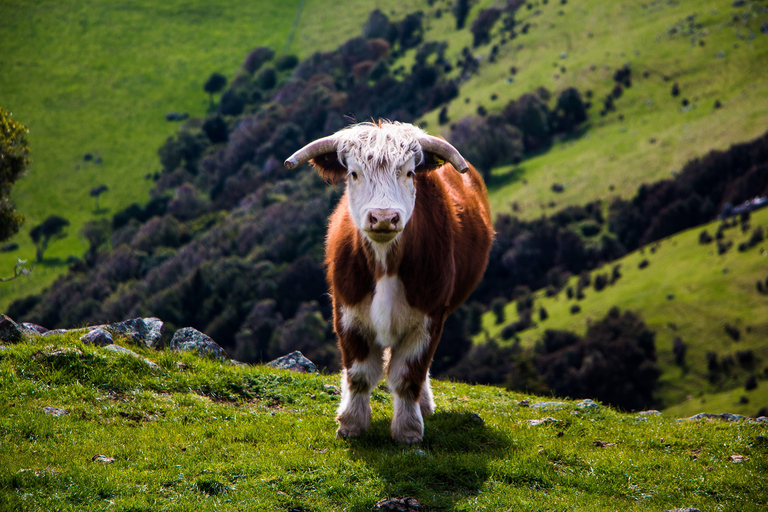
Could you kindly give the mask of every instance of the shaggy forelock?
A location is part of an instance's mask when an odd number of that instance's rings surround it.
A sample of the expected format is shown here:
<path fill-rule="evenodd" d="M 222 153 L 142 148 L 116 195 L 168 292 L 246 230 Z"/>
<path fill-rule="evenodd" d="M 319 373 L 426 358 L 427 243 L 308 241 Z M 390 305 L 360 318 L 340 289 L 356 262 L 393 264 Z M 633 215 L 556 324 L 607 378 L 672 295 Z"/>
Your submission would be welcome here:
<path fill-rule="evenodd" d="M 424 131 L 412 125 L 396 122 L 382 121 L 377 124 L 369 123 L 357 124 L 336 133 L 337 143 L 337 153 L 343 157 L 351 158 L 373 170 L 384 170 L 403 165 L 409 158 L 416 157 L 417 166 L 423 157 L 418 137 L 427 135 Z"/>

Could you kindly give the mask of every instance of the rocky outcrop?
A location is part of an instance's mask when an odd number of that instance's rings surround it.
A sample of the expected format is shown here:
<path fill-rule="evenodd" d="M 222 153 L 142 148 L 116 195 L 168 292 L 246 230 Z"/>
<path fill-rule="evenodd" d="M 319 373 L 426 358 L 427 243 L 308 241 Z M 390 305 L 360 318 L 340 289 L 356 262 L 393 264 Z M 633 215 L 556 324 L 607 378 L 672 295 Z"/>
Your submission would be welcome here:
<path fill-rule="evenodd" d="M 271 367 L 285 369 L 299 373 L 319 373 L 315 364 L 307 358 L 299 351 L 295 351 L 291 353 L 269 362 L 267 365 Z"/>
<path fill-rule="evenodd" d="M 205 334 L 191 327 L 187 327 L 178 330 L 174 335 L 170 343 L 169 348 L 176 352 L 184 352 L 182 351 L 196 352 L 199 356 L 217 359 L 223 361 L 230 359 L 222 347 L 218 345 L 215 341 Z"/>
<path fill-rule="evenodd" d="M 20 342 L 22 339 L 22 328 L 6 315 L 0 315 L 0 343 L 13 344 Z"/>

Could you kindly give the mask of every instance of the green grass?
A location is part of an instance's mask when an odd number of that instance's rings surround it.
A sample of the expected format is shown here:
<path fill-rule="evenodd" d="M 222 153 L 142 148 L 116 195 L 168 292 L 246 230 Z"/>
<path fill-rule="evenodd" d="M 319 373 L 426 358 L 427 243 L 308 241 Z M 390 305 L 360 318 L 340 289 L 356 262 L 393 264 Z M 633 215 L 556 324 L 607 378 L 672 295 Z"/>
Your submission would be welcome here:
<path fill-rule="evenodd" d="M 430 510 L 659 510 L 689 506 L 707 510 L 762 510 L 766 507 L 768 455 L 763 426 L 745 423 L 678 422 L 672 417 L 641 417 L 617 413 L 608 407 L 582 408 L 573 401 L 558 409 L 538 409 L 517 405 L 524 397 L 533 404 L 546 400 L 493 388 L 434 381 L 437 413 L 426 420 L 425 441 L 419 446 L 400 446 L 390 440 L 391 398 L 381 385 L 373 394 L 373 419 L 370 431 L 357 441 L 335 441 L 333 415 L 339 399 L 322 386 L 338 383 L 338 376 L 307 376 L 259 367 L 232 367 L 190 355 L 134 349 L 160 365 L 152 371 L 144 362 L 78 343 L 74 335 L 24 341 L 0 350 L 0 503 L 2 510 L 360 510 L 371 510 L 378 499 L 413 496 Z M 47 405 L 67 409 L 70 414 L 54 418 L 42 412 Z M 524 422 L 545 417 L 555 418 L 552 424 L 532 426 Z M 111 464 L 91 460 L 97 454 L 115 459 Z M 734 454 L 750 457 L 745 463 L 729 462 Z M 595 446 L 596 440 L 616 444 L 607 448 Z"/>
<path fill-rule="evenodd" d="M 601 319 L 612 306 L 639 312 L 648 325 L 656 332 L 657 353 L 663 373 L 660 384 L 660 400 L 665 407 L 684 401 L 688 395 L 699 396 L 742 385 L 748 373 L 761 373 L 768 357 L 768 296 L 757 293 L 755 282 L 768 278 L 768 243 L 764 242 L 744 252 L 737 252 L 738 243 L 748 240 L 751 230 L 744 234 L 737 226 L 726 231 L 726 239 L 734 242 L 733 247 L 723 255 L 718 255 L 715 242 L 703 246 L 698 243 L 699 233 L 705 228 L 714 237 L 719 222 L 714 222 L 708 225 L 692 229 L 654 244 L 654 253 L 649 246 L 592 272 L 592 280 L 599 273 L 611 273 L 612 266 L 620 263 L 622 276 L 618 281 L 599 292 L 590 287 L 585 290 L 585 297 L 582 301 L 569 300 L 564 290 L 554 297 L 545 297 L 543 289 L 536 292 L 534 319 L 537 323 L 534 327 L 518 334 L 523 346 L 531 346 L 540 339 L 546 329 L 564 329 L 584 334 L 589 322 Z M 758 362 L 757 368 L 735 372 L 733 377 L 715 385 L 708 383 L 707 374 L 706 351 L 715 351 L 720 356 L 748 349 L 753 350 Z M 515 304 L 510 302 L 505 309 L 506 323 L 496 325 L 494 315 L 488 312 L 483 318 L 484 332 L 474 338 L 479 342 L 488 336 L 498 338 L 504 325 L 518 319 Z M 680 336 L 687 345 L 686 367 L 682 369 L 674 364 L 672 348 L 674 338 Z M 768 403 L 764 394 L 758 393 L 759 400 L 740 405 L 739 410 L 753 414 Z M 768 208 L 752 213 L 751 226 L 768 227 Z M 726 322 L 741 330 L 741 339 L 736 343 L 724 330 Z M 538 321 L 538 307 L 544 307 L 550 316 L 546 321 Z M 570 309 L 576 303 L 582 308 L 580 314 L 571 314 Z M 644 269 L 637 268 L 642 259 L 649 260 L 649 266 Z M 733 412 L 732 408 L 712 410 L 707 412 Z M 577 277 L 567 283 L 575 289 Z"/>

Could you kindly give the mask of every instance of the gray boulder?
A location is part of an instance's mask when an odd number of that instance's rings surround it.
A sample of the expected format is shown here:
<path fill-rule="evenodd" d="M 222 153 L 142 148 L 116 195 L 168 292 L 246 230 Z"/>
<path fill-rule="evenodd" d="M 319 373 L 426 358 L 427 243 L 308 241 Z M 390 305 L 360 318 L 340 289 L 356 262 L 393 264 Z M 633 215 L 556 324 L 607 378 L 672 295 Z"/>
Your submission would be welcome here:
<path fill-rule="evenodd" d="M 299 351 L 295 351 L 291 353 L 269 362 L 267 365 L 271 367 L 285 369 L 299 373 L 319 373 L 315 364 L 307 358 Z"/>
<path fill-rule="evenodd" d="M 205 334 L 191 327 L 185 327 L 177 331 L 174 335 L 169 345 L 170 349 L 176 352 L 188 351 L 191 352 L 196 352 L 199 356 L 217 359 L 223 362 L 229 358 L 224 349 L 220 346 L 211 338 Z"/>
<path fill-rule="evenodd" d="M 0 343 L 9 343 L 14 344 L 20 342 L 22 339 L 22 329 L 9 317 L 3 314 L 4 315 L 0 315 Z"/>
<path fill-rule="evenodd" d="M 539 402 L 531 405 L 532 408 L 546 410 L 556 410 L 564 408 L 568 406 L 568 403 L 562 402 Z"/>
<path fill-rule="evenodd" d="M 113 338 L 111 334 L 102 327 L 98 327 L 83 335 L 80 339 L 84 344 L 88 345 L 105 346 L 113 344 Z"/>
<path fill-rule="evenodd" d="M 113 336 L 122 336 L 128 338 L 131 342 L 149 347 L 155 349 L 161 348 L 161 341 L 163 326 L 163 322 L 157 318 L 137 318 L 131 319 L 101 327 L 105 329 Z"/>
<path fill-rule="evenodd" d="M 22 327 L 27 334 L 36 335 L 45 334 L 49 330 L 37 324 L 31 323 L 22 323 Z"/>
<path fill-rule="evenodd" d="M 60 416 L 68 415 L 70 414 L 68 410 L 62 408 L 58 408 L 53 406 L 47 406 L 43 408 L 44 414 L 57 417 Z"/>

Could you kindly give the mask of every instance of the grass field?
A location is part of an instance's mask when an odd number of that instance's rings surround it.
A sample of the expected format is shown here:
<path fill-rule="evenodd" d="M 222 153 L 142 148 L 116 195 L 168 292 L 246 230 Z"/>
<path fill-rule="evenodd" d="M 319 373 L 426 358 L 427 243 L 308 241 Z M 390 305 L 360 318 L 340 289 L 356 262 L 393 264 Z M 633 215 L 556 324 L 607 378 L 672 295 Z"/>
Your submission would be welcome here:
<path fill-rule="evenodd" d="M 729 511 L 760 511 L 766 507 L 768 459 L 764 425 L 702 421 L 675 422 L 675 417 L 620 414 L 607 407 L 570 402 L 538 409 L 544 399 L 486 387 L 434 381 L 437 414 L 426 419 L 425 442 L 416 446 L 395 445 L 390 438 L 391 398 L 381 385 L 373 394 L 373 419 L 370 431 L 358 440 L 335 441 L 333 415 L 340 398 L 326 385 L 338 385 L 337 376 L 299 375 L 263 367 L 234 367 L 188 355 L 131 348 L 159 364 L 154 371 L 141 360 L 79 343 L 73 335 L 59 335 L 2 347 L 0 358 L 0 508 L 11 511 L 88 510 L 140 511 L 157 510 L 327 510 L 368 511 L 381 499 L 414 497 L 429 510 L 654 511 L 685 507 Z M 44 407 L 63 409 L 60 416 L 45 414 Z M 545 419 L 543 424 L 531 425 L 527 421 Z M 531 408 L 517 404 L 528 398 Z"/>
<path fill-rule="evenodd" d="M 598 292 L 591 287 L 585 290 L 585 299 L 578 301 L 568 299 L 564 290 L 554 297 L 545 297 L 543 290 L 536 292 L 535 310 L 543 306 L 550 316 L 544 321 L 538 321 L 538 314 L 533 314 L 538 325 L 519 334 L 523 346 L 531 346 L 540 339 L 546 329 L 563 329 L 584 334 L 590 322 L 601 319 L 612 306 L 639 312 L 648 325 L 656 332 L 657 353 L 663 373 L 660 384 L 660 397 L 664 405 L 670 406 L 684 401 L 688 395 L 699 396 L 722 391 L 721 387 L 710 384 L 707 378 L 706 351 L 714 351 L 720 356 L 751 348 L 762 365 L 752 371 L 759 375 L 768 359 L 768 295 L 758 294 L 755 283 L 768 277 L 768 243 L 762 243 L 744 252 L 737 252 L 737 244 L 748 239 L 752 231 L 743 234 L 737 226 L 726 231 L 726 239 L 734 242 L 733 247 L 723 255 L 718 255 L 716 244 L 699 245 L 698 234 L 705 228 L 713 236 L 719 223 L 714 222 L 708 225 L 692 229 L 654 244 L 654 252 L 649 248 L 634 252 L 608 266 L 592 271 L 592 278 L 599 273 L 610 273 L 613 265 L 620 264 L 622 277 L 615 283 Z M 479 343 L 487 336 L 498 338 L 504 325 L 518 319 L 515 304 L 510 302 L 505 309 L 506 322 L 498 325 L 490 312 L 483 317 L 484 332 L 475 338 Z M 675 365 L 672 350 L 674 337 L 680 337 L 689 346 L 685 369 Z M 761 406 L 768 406 L 766 390 L 762 390 L 747 404 L 738 404 L 738 410 L 754 414 Z M 768 208 L 752 214 L 751 226 L 768 228 Z M 748 370 L 727 381 L 727 387 L 739 386 L 742 392 Z M 734 341 L 724 330 L 725 323 L 738 327 L 741 334 L 739 341 Z M 736 408 L 730 406 L 709 410 L 714 404 L 707 402 L 707 412 L 733 412 Z M 582 308 L 580 314 L 571 314 L 570 309 L 576 303 Z M 637 264 L 648 259 L 649 265 L 641 270 Z M 577 277 L 568 283 L 575 288 Z"/>

